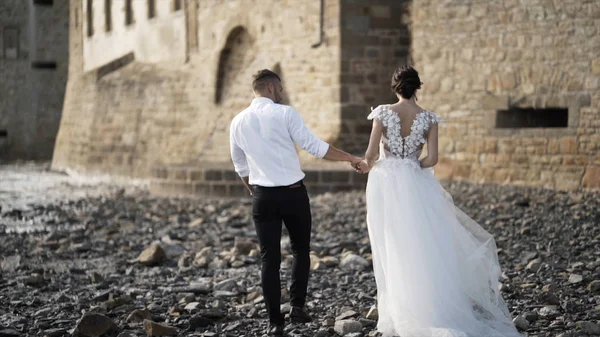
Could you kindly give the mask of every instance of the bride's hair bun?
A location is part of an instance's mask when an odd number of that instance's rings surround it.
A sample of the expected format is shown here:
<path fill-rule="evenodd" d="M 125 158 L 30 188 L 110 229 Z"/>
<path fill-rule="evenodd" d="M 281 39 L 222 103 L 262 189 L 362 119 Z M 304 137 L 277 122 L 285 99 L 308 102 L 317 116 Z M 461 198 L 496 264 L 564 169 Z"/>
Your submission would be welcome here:
<path fill-rule="evenodd" d="M 421 84 L 422 84 L 417 71 L 412 67 L 408 65 L 404 65 L 396 69 L 393 75 L 391 83 L 391 87 L 393 92 L 400 95 L 404 98 L 409 99 L 414 95 L 417 90 L 421 88 Z"/>

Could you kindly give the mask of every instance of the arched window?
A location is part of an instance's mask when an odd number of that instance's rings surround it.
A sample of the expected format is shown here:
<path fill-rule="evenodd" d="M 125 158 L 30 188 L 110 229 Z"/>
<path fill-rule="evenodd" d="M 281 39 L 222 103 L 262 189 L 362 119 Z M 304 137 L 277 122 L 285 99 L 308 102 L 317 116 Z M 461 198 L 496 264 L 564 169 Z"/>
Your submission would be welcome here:
<path fill-rule="evenodd" d="M 241 74 L 245 66 L 245 57 L 252 45 L 251 39 L 247 31 L 244 27 L 238 26 L 231 31 L 227 38 L 226 43 L 220 54 L 216 81 L 215 104 L 221 104 L 223 99 L 227 94 L 228 88 L 232 87 L 237 76 Z M 250 81 L 250 77 L 246 80 Z"/>

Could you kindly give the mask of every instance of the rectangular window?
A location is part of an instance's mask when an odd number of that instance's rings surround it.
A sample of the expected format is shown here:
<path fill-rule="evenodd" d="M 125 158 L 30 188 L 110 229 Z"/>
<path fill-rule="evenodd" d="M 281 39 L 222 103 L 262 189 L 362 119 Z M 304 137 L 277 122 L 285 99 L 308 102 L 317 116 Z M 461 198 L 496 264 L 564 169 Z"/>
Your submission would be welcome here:
<path fill-rule="evenodd" d="M 104 6 L 106 7 L 104 8 L 105 14 L 105 28 L 106 32 L 110 32 L 112 29 L 112 0 L 105 0 Z"/>
<path fill-rule="evenodd" d="M 132 0 L 126 0 L 125 5 L 125 23 L 126 25 L 130 25 L 133 24 L 134 21 Z"/>
<path fill-rule="evenodd" d="M 496 116 L 496 128 L 564 128 L 568 127 L 568 108 L 525 108 L 511 107 L 507 110 L 498 110 Z"/>
<path fill-rule="evenodd" d="M 156 17 L 156 0 L 147 0 L 148 18 L 150 19 Z"/>
<path fill-rule="evenodd" d="M 32 68 L 37 69 L 56 69 L 57 67 L 57 63 L 53 61 L 35 61 L 31 63 Z"/>
<path fill-rule="evenodd" d="M 54 1 L 55 0 L 33 0 L 34 5 L 51 6 L 53 5 Z"/>
<path fill-rule="evenodd" d="M 89 37 L 93 36 L 94 31 L 93 26 L 93 0 L 87 0 L 87 36 Z"/>
<path fill-rule="evenodd" d="M 173 11 L 178 11 L 182 9 L 182 0 L 173 0 Z"/>
<path fill-rule="evenodd" d="M 3 31 L 3 41 L 4 57 L 8 59 L 17 59 L 19 56 L 19 29 L 14 27 L 5 27 Z"/>
<path fill-rule="evenodd" d="M 0 129 L 0 138 L 7 138 L 7 130 L 2 129 L 1 131 Z"/>

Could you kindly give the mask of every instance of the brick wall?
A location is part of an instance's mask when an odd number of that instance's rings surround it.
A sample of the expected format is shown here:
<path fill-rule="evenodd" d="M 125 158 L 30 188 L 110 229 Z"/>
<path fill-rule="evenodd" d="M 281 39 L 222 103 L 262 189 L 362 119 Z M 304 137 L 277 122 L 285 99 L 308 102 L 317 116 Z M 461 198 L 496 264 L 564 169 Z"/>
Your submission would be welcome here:
<path fill-rule="evenodd" d="M 549 1 L 545 0 L 519 1 L 476 1 L 444 2 L 424 0 L 415 0 L 412 9 L 412 55 L 425 84 L 419 98 L 425 107 L 436 112 L 448 121 L 440 130 L 440 149 L 442 156 L 440 168 L 435 171 L 443 177 L 470 181 L 542 186 L 555 189 L 600 188 L 600 63 L 599 52 L 600 2 L 592 0 Z M 525 128 L 503 129 L 496 128 L 496 110 L 506 110 L 509 106 L 545 108 L 560 107 L 568 109 L 568 126 L 561 128 Z"/>
<path fill-rule="evenodd" d="M 47 160 L 51 158 L 60 119 L 67 80 L 68 58 L 69 5 L 68 0 L 55 0 L 53 6 L 31 5 L 28 1 L 14 0 L 0 1 L 0 79 L 0 130 L 6 131 L 6 137 L 0 135 L 0 159 L 10 160 L 21 159 Z M 15 29 L 18 33 L 17 54 L 7 52 L 8 43 L 7 38 L 8 31 Z M 56 69 L 40 68 L 33 68 L 32 64 L 46 61 L 46 66 L 51 65 L 47 62 L 55 62 Z"/>

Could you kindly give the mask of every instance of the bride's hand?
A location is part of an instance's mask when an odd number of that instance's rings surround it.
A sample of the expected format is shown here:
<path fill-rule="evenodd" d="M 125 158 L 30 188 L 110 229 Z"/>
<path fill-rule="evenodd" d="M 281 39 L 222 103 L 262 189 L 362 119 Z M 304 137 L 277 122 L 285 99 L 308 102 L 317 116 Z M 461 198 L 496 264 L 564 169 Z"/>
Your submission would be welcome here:
<path fill-rule="evenodd" d="M 357 169 L 360 173 L 367 174 L 370 170 L 371 169 L 366 160 L 363 160 L 358 164 Z"/>

